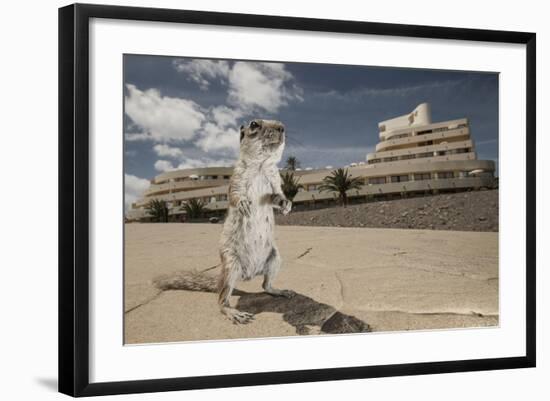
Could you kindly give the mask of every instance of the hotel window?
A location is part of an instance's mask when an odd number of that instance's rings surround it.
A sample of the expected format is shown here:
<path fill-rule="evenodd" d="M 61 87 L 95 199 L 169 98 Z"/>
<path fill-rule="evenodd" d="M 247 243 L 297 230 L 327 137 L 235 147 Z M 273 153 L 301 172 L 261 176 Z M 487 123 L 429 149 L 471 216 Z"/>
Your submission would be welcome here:
<path fill-rule="evenodd" d="M 411 133 L 403 133 L 405 134 L 400 134 L 392 136 L 391 136 L 385 140 L 392 140 L 404 138 L 411 136 Z"/>
<path fill-rule="evenodd" d="M 414 179 L 415 181 L 426 180 L 430 180 L 431 178 L 431 174 L 429 173 L 415 173 L 414 175 Z"/>
<path fill-rule="evenodd" d="M 228 179 L 231 177 L 229 175 L 225 175 L 224 174 L 223 179 Z"/>
<path fill-rule="evenodd" d="M 216 175 L 214 175 L 210 178 L 214 179 L 218 179 L 218 176 Z"/>
<path fill-rule="evenodd" d="M 372 159 L 368 161 L 368 164 L 380 163 L 381 161 L 381 159 Z"/>
<path fill-rule="evenodd" d="M 393 183 L 400 182 L 404 182 L 409 181 L 409 176 L 407 175 L 397 175 L 395 176 L 391 176 L 391 182 Z"/>
<path fill-rule="evenodd" d="M 368 179 L 368 183 L 371 184 L 385 184 L 386 182 L 386 177 L 372 177 Z"/>
<path fill-rule="evenodd" d="M 447 179 L 454 178 L 454 173 L 452 172 L 438 172 L 437 175 L 438 179 Z"/>
<path fill-rule="evenodd" d="M 383 159 L 384 162 L 389 162 L 396 161 L 399 159 L 396 157 L 388 157 Z"/>
<path fill-rule="evenodd" d="M 424 146 L 428 146 L 433 145 L 433 140 L 429 140 L 431 141 L 419 142 L 418 145 L 419 147 Z"/>
<path fill-rule="evenodd" d="M 414 154 L 407 154 L 409 155 L 404 155 L 399 158 L 400 160 L 404 160 L 413 159 L 416 157 Z"/>
<path fill-rule="evenodd" d="M 421 135 L 428 134 L 432 133 L 432 130 L 426 130 L 422 131 L 418 131 L 417 134 L 417 135 Z"/>
<path fill-rule="evenodd" d="M 433 152 L 424 152 L 426 153 L 421 153 L 416 155 L 417 158 L 420 158 L 433 157 Z"/>

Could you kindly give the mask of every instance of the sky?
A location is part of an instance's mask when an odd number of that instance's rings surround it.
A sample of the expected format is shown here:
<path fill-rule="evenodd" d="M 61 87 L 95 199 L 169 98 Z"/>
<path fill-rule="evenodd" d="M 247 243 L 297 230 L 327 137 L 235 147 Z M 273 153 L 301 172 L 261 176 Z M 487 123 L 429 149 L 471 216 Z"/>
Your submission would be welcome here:
<path fill-rule="evenodd" d="M 421 103 L 430 102 L 433 122 L 468 117 L 479 159 L 493 160 L 498 164 L 498 73 L 319 64 L 245 61 L 138 55 L 124 55 L 124 82 L 125 196 L 127 205 L 139 198 L 153 177 L 163 172 L 183 168 L 232 165 L 238 156 L 240 126 L 254 118 L 279 120 L 285 124 L 287 136 L 286 146 L 281 165 L 288 156 L 296 156 L 303 167 L 343 166 L 355 162 L 365 161 L 366 153 L 372 152 L 378 141 L 378 122 L 408 113 Z"/>

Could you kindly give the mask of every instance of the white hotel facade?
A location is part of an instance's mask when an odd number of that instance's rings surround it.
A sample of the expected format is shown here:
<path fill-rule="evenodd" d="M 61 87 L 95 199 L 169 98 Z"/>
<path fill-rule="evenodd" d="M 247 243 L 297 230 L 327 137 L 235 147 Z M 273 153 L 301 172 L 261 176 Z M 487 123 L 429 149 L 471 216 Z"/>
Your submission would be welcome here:
<path fill-rule="evenodd" d="M 441 192 L 454 192 L 491 187 L 494 182 L 495 163 L 491 160 L 478 160 L 467 118 L 432 123 L 429 103 L 422 103 L 410 113 L 378 123 L 380 140 L 373 153 L 366 154 L 366 161 L 345 166 L 353 177 L 361 177 L 365 184 L 359 189 L 347 192 L 351 203 L 380 199 L 431 194 Z M 209 167 L 205 168 L 179 170 L 160 174 L 151 180 L 151 185 L 141 198 L 125 213 L 128 221 L 147 221 L 148 217 L 145 207 L 154 198 L 168 201 L 171 218 L 177 221 L 184 217 L 183 205 L 190 199 L 201 199 L 211 215 L 223 215 L 228 206 L 227 194 L 232 167 Z M 303 188 L 294 199 L 294 209 L 303 209 L 325 207 L 337 201 L 337 193 L 319 192 L 317 188 L 334 168 L 296 170 L 295 174 Z"/>

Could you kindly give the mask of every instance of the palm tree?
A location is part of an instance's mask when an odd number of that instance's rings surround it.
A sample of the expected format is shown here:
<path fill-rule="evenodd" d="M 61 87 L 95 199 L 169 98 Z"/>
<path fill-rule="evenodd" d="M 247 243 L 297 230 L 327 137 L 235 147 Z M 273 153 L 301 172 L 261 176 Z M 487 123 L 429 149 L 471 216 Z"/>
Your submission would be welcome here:
<path fill-rule="evenodd" d="M 300 167 L 300 163 L 296 157 L 294 156 L 289 156 L 286 161 L 285 169 L 293 171 Z"/>
<path fill-rule="evenodd" d="M 322 184 L 318 187 L 319 191 L 336 192 L 339 194 L 339 198 L 343 206 L 346 207 L 348 203 L 347 191 L 353 189 L 360 189 L 363 183 L 359 177 L 354 178 L 348 173 L 348 169 L 338 168 L 340 169 L 333 170 L 330 175 L 325 177 Z"/>
<path fill-rule="evenodd" d="M 281 173 L 281 181 L 282 179 L 281 187 L 283 192 L 285 196 L 288 200 L 292 201 L 298 192 L 300 188 L 304 187 L 298 183 L 299 179 L 294 177 L 294 173 L 289 171 L 285 171 L 287 172 Z"/>
<path fill-rule="evenodd" d="M 205 212 L 205 207 L 204 203 L 200 200 L 195 198 L 188 200 L 183 207 L 185 211 L 188 218 L 199 218 L 203 216 Z"/>
<path fill-rule="evenodd" d="M 159 222 L 168 222 L 169 209 L 168 209 L 166 201 L 164 200 L 153 199 L 147 204 L 146 208 L 154 221 Z"/>

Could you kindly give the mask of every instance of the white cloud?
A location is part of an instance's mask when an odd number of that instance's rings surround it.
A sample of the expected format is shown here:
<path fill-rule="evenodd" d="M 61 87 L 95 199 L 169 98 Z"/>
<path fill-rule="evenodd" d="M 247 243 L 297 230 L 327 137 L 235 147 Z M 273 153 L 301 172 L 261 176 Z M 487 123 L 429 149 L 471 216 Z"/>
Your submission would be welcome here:
<path fill-rule="evenodd" d="M 161 96 L 159 91 L 155 89 L 149 89 L 145 91 L 140 90 L 135 86 L 128 83 L 127 87 L 129 94 L 125 98 L 125 112 L 133 121 L 137 125 L 143 129 L 147 134 L 127 134 L 126 138 L 132 140 L 146 139 L 150 138 L 161 142 L 174 139 L 189 140 L 193 138 L 205 119 L 205 116 L 198 104 L 188 99 L 176 98 Z"/>
<path fill-rule="evenodd" d="M 150 185 L 150 181 L 130 174 L 125 174 L 125 206 L 126 210 L 130 208 L 132 203 L 141 198 L 144 192 L 148 189 Z"/>
<path fill-rule="evenodd" d="M 250 111 L 259 108 L 272 113 L 277 112 L 279 108 L 288 104 L 288 101 L 294 99 L 299 101 L 303 100 L 301 89 L 292 83 L 293 77 L 291 73 L 287 71 L 284 64 L 278 63 L 266 63 L 236 62 L 231 70 L 228 77 L 229 81 L 228 100 L 230 104 L 239 108 Z"/>
<path fill-rule="evenodd" d="M 183 151 L 182 153 L 181 149 L 164 144 L 156 144 L 153 148 L 153 149 L 158 156 L 165 157 L 169 157 L 176 158 L 182 156 L 183 156 Z"/>
<path fill-rule="evenodd" d="M 236 126 L 238 119 L 242 117 L 243 113 L 241 110 L 237 109 L 230 108 L 226 106 L 218 106 L 211 109 L 211 118 L 216 124 L 222 128 L 229 126 Z"/>
<path fill-rule="evenodd" d="M 336 101 L 355 102 L 359 99 L 367 97 L 380 101 L 380 98 L 395 100 L 393 99 L 414 95 L 420 95 L 425 96 L 426 92 L 431 93 L 433 92 L 440 93 L 444 91 L 450 92 L 466 83 L 462 80 L 457 81 L 441 81 L 431 82 L 424 84 L 387 88 L 379 88 L 363 87 L 343 92 L 333 90 L 316 93 L 320 98 L 338 99 Z"/>
<path fill-rule="evenodd" d="M 178 165 L 176 169 L 185 169 L 205 167 L 227 167 L 232 166 L 236 163 L 234 159 L 219 159 L 205 158 L 197 159 L 187 158 Z"/>
<path fill-rule="evenodd" d="M 153 138 L 150 134 L 144 133 L 125 133 L 124 136 L 125 136 L 125 140 L 130 142 L 137 141 L 143 141 L 152 140 Z"/>
<path fill-rule="evenodd" d="M 208 122 L 204 126 L 201 132 L 201 138 L 195 143 L 198 147 L 207 152 L 223 151 L 227 151 L 233 154 L 237 154 L 239 147 L 239 132 L 233 128 L 222 128 L 218 125 Z"/>
<path fill-rule="evenodd" d="M 228 102 L 233 106 L 235 111 L 244 110 L 251 112 L 259 108 L 263 111 L 272 112 L 277 112 L 280 107 L 287 105 L 290 100 L 303 101 L 303 90 L 295 84 L 293 75 L 288 71 L 283 63 L 237 62 L 231 64 L 226 61 L 204 60 L 197 59 L 193 60 L 178 59 L 173 62 L 174 68 L 179 72 L 187 74 L 188 79 L 196 82 L 202 90 L 207 90 L 212 81 L 218 79 L 220 83 L 228 85 Z"/>
<path fill-rule="evenodd" d="M 172 162 L 165 160 L 157 160 L 154 165 L 154 167 L 157 171 L 162 172 L 172 171 L 176 169 L 175 168 L 172 163 Z"/>
<path fill-rule="evenodd" d="M 188 79 L 195 81 L 199 86 L 201 90 L 208 90 L 211 80 L 218 78 L 224 83 L 229 73 L 229 65 L 227 61 L 219 61 L 196 59 L 188 61 L 183 59 L 173 60 L 173 67 L 179 72 L 188 74 Z"/>
<path fill-rule="evenodd" d="M 156 170 L 160 172 L 166 172 L 183 169 L 188 169 L 206 167 L 214 167 L 233 166 L 236 160 L 226 158 L 218 159 L 214 159 L 206 157 L 198 159 L 194 158 L 186 158 L 183 160 L 176 166 L 171 162 L 166 160 L 157 160 L 154 165 Z"/>
<path fill-rule="evenodd" d="M 215 81 L 227 85 L 227 104 L 202 106 L 189 99 L 162 96 L 157 89 L 140 90 L 132 84 L 127 85 L 128 94 L 125 98 L 125 109 L 133 124 L 124 135 L 127 141 L 154 141 L 153 150 L 159 158 L 154 164 L 155 170 L 161 172 L 172 171 L 176 169 L 229 165 L 233 164 L 239 149 L 239 120 L 250 116 L 267 112 L 274 113 L 291 101 L 302 101 L 302 91 L 294 82 L 294 77 L 282 63 L 233 62 L 209 60 L 188 60 L 181 59 L 173 61 L 174 68 L 205 90 Z M 194 158 L 190 158 L 185 155 L 185 150 L 194 148 Z M 175 143 L 184 148 L 174 147 Z M 208 153 L 203 157 L 200 153 Z"/>

